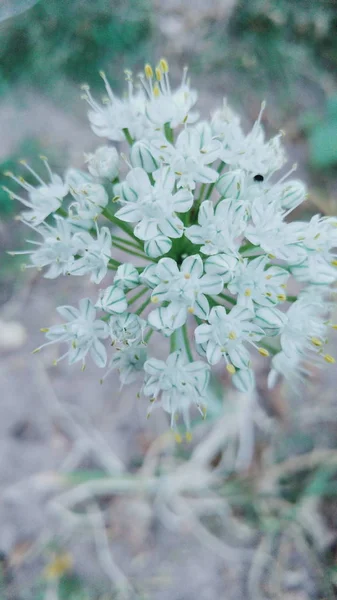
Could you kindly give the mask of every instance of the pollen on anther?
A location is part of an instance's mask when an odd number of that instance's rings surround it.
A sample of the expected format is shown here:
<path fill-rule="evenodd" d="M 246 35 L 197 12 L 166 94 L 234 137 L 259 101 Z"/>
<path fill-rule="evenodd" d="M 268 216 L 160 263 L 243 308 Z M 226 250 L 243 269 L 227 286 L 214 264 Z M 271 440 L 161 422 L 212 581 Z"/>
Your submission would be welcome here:
<path fill-rule="evenodd" d="M 227 371 L 231 374 L 235 374 L 236 370 L 234 366 L 235 365 L 229 364 L 227 364 L 226 367 Z"/>
<path fill-rule="evenodd" d="M 325 356 L 324 354 L 324 359 L 327 363 L 332 364 L 336 363 L 335 362 L 335 358 L 332 356 L 328 354 L 326 354 Z"/>
<path fill-rule="evenodd" d="M 258 350 L 260 354 L 261 355 L 265 357 L 268 357 L 269 355 L 269 351 L 264 348 L 260 347 L 259 349 L 258 347 Z"/>
<path fill-rule="evenodd" d="M 310 340 L 313 345 L 317 347 L 321 347 L 322 345 L 322 341 L 315 337 L 312 337 L 311 340 Z"/>

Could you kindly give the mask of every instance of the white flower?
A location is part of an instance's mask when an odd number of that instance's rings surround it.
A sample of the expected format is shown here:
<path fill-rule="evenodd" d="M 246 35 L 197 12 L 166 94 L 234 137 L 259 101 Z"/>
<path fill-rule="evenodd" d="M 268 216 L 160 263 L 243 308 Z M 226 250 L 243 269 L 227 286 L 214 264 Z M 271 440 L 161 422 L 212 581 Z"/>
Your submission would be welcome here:
<path fill-rule="evenodd" d="M 306 281 L 315 284 L 330 284 L 337 280 L 337 255 L 336 251 L 337 241 L 337 222 L 335 218 L 323 217 L 323 218 L 316 214 L 309 223 L 296 222 L 293 224 L 296 228 L 298 242 L 305 251 L 305 259 L 295 264 L 291 264 L 291 273 L 300 281 Z"/>
<path fill-rule="evenodd" d="M 223 306 L 217 306 L 212 308 L 208 318 L 208 323 L 202 324 L 197 327 L 195 331 L 195 337 L 197 344 L 201 346 L 201 351 L 205 353 L 208 361 L 212 365 L 217 363 L 224 357 L 231 373 L 236 371 L 232 366 L 242 369 L 248 368 L 250 364 L 250 355 L 244 344 L 248 342 L 255 347 L 255 342 L 260 340 L 264 335 L 264 331 L 252 321 L 254 314 L 249 310 L 243 307 L 234 306 L 228 314 Z"/>
<path fill-rule="evenodd" d="M 118 176 L 119 164 L 119 157 L 116 148 L 107 146 L 102 146 L 97 149 L 94 154 L 91 153 L 86 155 L 86 160 L 90 174 L 95 177 L 108 179 L 112 181 Z"/>
<path fill-rule="evenodd" d="M 163 168 L 154 173 L 155 183 L 152 185 L 146 172 L 140 168 L 130 170 L 126 178 L 126 182 L 121 185 L 120 192 L 124 206 L 116 212 L 116 217 L 125 222 L 137 223 L 134 230 L 135 235 L 140 239 L 147 241 L 154 240 L 159 237 L 167 238 L 169 251 L 171 245 L 170 238 L 178 238 L 183 235 L 184 225 L 176 213 L 185 213 L 192 207 L 193 197 L 189 191 L 183 190 L 173 193 L 176 178 L 169 168 Z"/>
<path fill-rule="evenodd" d="M 254 303 L 264 306 L 270 306 L 286 300 L 285 289 L 286 283 L 289 276 L 288 272 L 280 267 L 276 266 L 272 266 L 266 269 L 268 262 L 268 256 L 261 256 L 251 260 L 246 258 L 238 262 L 235 274 L 228 284 L 228 290 L 234 295 L 238 296 L 238 304 L 245 306 L 253 311 L 254 309 Z"/>
<path fill-rule="evenodd" d="M 199 255 L 195 255 L 186 258 L 182 263 L 180 269 L 175 261 L 169 258 L 163 258 L 158 262 L 155 273 L 161 282 L 152 290 L 152 302 L 169 302 L 168 306 L 163 307 L 153 310 L 149 315 L 148 320 L 150 325 L 169 335 L 174 330 L 182 326 L 185 322 L 189 313 L 203 319 L 207 318 L 209 310 L 209 304 L 205 294 L 219 294 L 223 287 L 222 279 L 217 276 L 209 274 L 203 275 L 203 262 Z"/>
<path fill-rule="evenodd" d="M 255 175 L 260 173 L 264 176 L 273 172 L 282 167 L 285 161 L 285 154 L 280 142 L 281 133 L 267 142 L 266 143 L 264 131 L 261 125 L 261 119 L 265 105 L 263 102 L 259 116 L 248 136 L 244 134 L 241 128 L 239 118 L 233 114 L 225 104 L 222 111 L 215 112 L 212 122 L 212 128 L 213 132 L 222 142 L 221 159 L 227 164 L 244 169 L 249 172 Z"/>
<path fill-rule="evenodd" d="M 209 366 L 201 361 L 187 362 L 181 351 L 176 351 L 169 355 L 166 362 L 153 358 L 148 359 L 144 365 L 144 369 L 146 374 L 144 384 L 143 391 L 145 395 L 150 397 L 152 402 L 149 409 L 151 410 L 154 402 L 160 398 L 159 403 L 162 408 L 171 415 L 171 427 L 175 427 L 175 421 L 176 415 L 182 414 L 185 423 L 188 430 L 190 429 L 190 420 L 189 411 L 191 406 L 195 405 L 203 415 L 203 409 L 207 402 L 207 389 L 209 381 Z"/>
<path fill-rule="evenodd" d="M 218 174 L 216 170 L 208 166 L 206 166 L 218 159 L 220 151 L 220 145 L 219 141 L 213 139 L 210 128 L 207 123 L 200 123 L 194 127 L 188 127 L 183 131 L 179 135 L 174 146 L 167 142 L 164 144 L 161 140 L 153 142 L 153 147 L 157 149 L 157 155 L 160 160 L 170 165 L 171 169 L 177 177 L 177 186 L 194 190 L 197 182 L 204 183 L 214 183 L 218 178 Z"/>
<path fill-rule="evenodd" d="M 110 335 L 113 345 L 117 346 L 132 345 L 138 344 L 143 340 L 143 336 L 146 325 L 146 321 L 142 319 L 136 314 L 126 312 L 119 315 L 116 315 L 110 318 L 108 323 L 109 325 Z"/>
<path fill-rule="evenodd" d="M 261 246 L 266 253 L 274 257 L 290 262 L 295 263 L 305 259 L 307 254 L 306 250 L 301 246 L 298 234 L 298 227 L 296 223 L 287 223 L 283 221 L 284 215 L 276 210 L 274 205 L 261 202 L 255 202 L 252 207 L 251 216 L 252 220 L 248 225 L 245 231 L 245 237 L 252 243 L 257 246 Z"/>
<path fill-rule="evenodd" d="M 149 99 L 146 105 L 146 114 L 149 120 L 156 125 L 164 126 L 167 122 L 174 129 L 181 124 L 190 123 L 194 123 L 198 118 L 199 114 L 191 111 L 197 100 L 197 92 L 191 89 L 187 76 L 187 68 L 184 69 L 181 83 L 179 87 L 172 92 L 168 74 L 169 68 L 165 59 L 162 59 L 155 70 L 156 80 L 153 84 L 153 79 L 152 68 L 148 64 L 145 69 L 146 78 L 142 77 L 142 82 L 148 98 Z"/>
<path fill-rule="evenodd" d="M 148 173 L 152 173 L 154 171 L 158 169 L 159 164 L 154 157 L 149 143 L 142 141 L 138 141 L 133 144 L 131 150 L 130 157 L 131 163 L 133 167 L 139 167 L 143 169 Z"/>
<path fill-rule="evenodd" d="M 50 341 L 39 348 L 38 350 L 49 344 L 65 342 L 69 344 L 69 350 L 55 362 L 58 362 L 67 356 L 70 365 L 81 360 L 85 365 L 85 358 L 88 352 L 96 364 L 102 369 L 106 364 L 107 358 L 106 350 L 100 339 L 106 339 L 109 335 L 109 326 L 101 320 L 96 320 L 96 311 L 90 300 L 86 298 L 81 300 L 79 304 L 79 309 L 71 306 L 66 306 L 58 307 L 57 311 L 66 320 L 65 324 L 53 326 L 45 330 L 46 336 Z"/>
<path fill-rule="evenodd" d="M 77 217 L 82 220 L 90 220 L 95 219 L 102 213 L 103 209 L 107 206 L 109 199 L 108 195 L 103 185 L 96 183 L 80 181 L 78 185 L 70 188 L 70 191 L 75 200 L 71 205 L 71 209 L 75 208 Z"/>
<path fill-rule="evenodd" d="M 292 304 L 286 314 L 286 321 L 280 336 L 281 346 L 285 354 L 290 357 L 294 357 L 302 356 L 309 351 L 323 352 L 323 347 L 326 342 L 327 324 L 326 313 L 329 307 L 324 305 L 318 293 L 312 290 L 310 294 L 300 295 L 297 301 Z"/>
<path fill-rule="evenodd" d="M 53 227 L 45 223 L 35 229 L 43 238 L 42 242 L 28 240 L 28 242 L 34 245 L 35 249 L 28 251 L 17 253 L 20 254 L 29 254 L 31 259 L 32 265 L 40 269 L 49 265 L 49 268 L 43 277 L 52 279 L 62 275 L 68 274 L 73 266 L 78 249 L 78 244 L 75 233 L 76 229 L 68 221 L 54 214 L 55 224 Z"/>
<path fill-rule="evenodd" d="M 33 174 L 39 184 L 38 187 L 34 187 L 22 178 L 15 177 L 12 173 L 8 172 L 6 174 L 23 188 L 28 194 L 28 200 L 23 198 L 6 188 L 4 188 L 9 194 L 13 198 L 17 199 L 23 204 L 31 210 L 21 212 L 22 219 L 26 222 L 36 225 L 41 224 L 51 213 L 56 212 L 61 205 L 63 198 L 69 193 L 68 185 L 62 181 L 61 177 L 53 173 L 50 168 L 47 159 L 42 158 L 50 178 L 50 183 L 45 183 L 41 178 L 24 160 L 20 162 L 29 172 Z"/>
<path fill-rule="evenodd" d="M 142 345 L 126 347 L 123 349 L 117 349 L 111 360 L 107 371 L 104 377 L 105 378 L 112 370 L 117 369 L 120 378 L 121 386 L 132 383 L 143 377 L 144 368 L 144 364 L 147 358 L 146 348 Z"/>
<path fill-rule="evenodd" d="M 217 275 L 222 278 L 223 282 L 226 283 L 230 282 L 234 278 L 236 270 L 237 270 L 238 262 L 240 259 L 235 256 L 224 254 L 217 254 L 211 256 L 207 258 L 204 264 L 205 272 L 209 274 Z"/>
<path fill-rule="evenodd" d="M 110 230 L 106 227 L 102 227 L 100 233 L 97 227 L 97 236 L 95 240 L 90 233 L 86 232 L 76 233 L 76 242 L 78 246 L 78 251 L 83 255 L 73 265 L 70 270 L 71 275 L 80 276 L 91 272 L 91 276 L 90 280 L 95 283 L 100 283 L 107 273 L 109 261 L 111 257 L 111 249 L 112 247 Z"/>
<path fill-rule="evenodd" d="M 98 137 L 104 137 L 117 142 L 125 140 L 125 130 L 127 130 L 133 139 L 141 139 L 146 133 L 146 131 L 149 127 L 148 120 L 145 115 L 146 98 L 142 91 L 135 93 L 134 92 L 131 76 L 127 76 L 128 84 L 128 95 L 122 99 L 116 97 L 113 93 L 104 73 L 100 72 L 105 85 L 107 97 L 103 99 L 104 104 L 98 103 L 92 96 L 88 86 L 83 86 L 84 92 L 84 97 L 90 105 L 91 109 L 88 113 L 88 117 L 93 131 Z"/>
<path fill-rule="evenodd" d="M 94 306 L 110 314 L 120 314 L 124 313 L 127 309 L 127 301 L 124 290 L 117 284 L 113 285 L 106 288 L 107 289 L 100 290 L 98 300 Z"/>
<path fill-rule="evenodd" d="M 223 252 L 237 256 L 240 243 L 240 236 L 244 228 L 240 216 L 236 214 L 233 206 L 231 202 L 227 200 L 220 201 L 215 209 L 212 201 L 203 201 L 200 207 L 198 217 L 198 225 L 193 225 L 185 230 L 185 235 L 195 244 L 202 245 L 200 249 L 204 254 L 211 255 Z"/>
<path fill-rule="evenodd" d="M 123 289 L 127 289 L 128 290 L 137 287 L 140 281 L 138 272 L 136 268 L 130 263 L 124 263 L 118 267 L 114 279 L 114 283 Z"/>

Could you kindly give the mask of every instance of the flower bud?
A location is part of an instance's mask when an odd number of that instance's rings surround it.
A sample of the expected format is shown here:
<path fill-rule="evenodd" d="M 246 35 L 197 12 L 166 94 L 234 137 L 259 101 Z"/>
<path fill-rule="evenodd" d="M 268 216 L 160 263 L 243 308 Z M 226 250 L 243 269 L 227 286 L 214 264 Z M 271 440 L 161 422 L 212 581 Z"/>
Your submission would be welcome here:
<path fill-rule="evenodd" d="M 256 310 L 256 316 L 254 321 L 258 326 L 262 328 L 267 336 L 274 336 L 278 335 L 283 328 L 286 322 L 287 318 L 285 314 L 275 308 L 261 307 Z"/>
<path fill-rule="evenodd" d="M 152 173 L 154 171 L 158 168 L 158 164 L 153 156 L 149 146 L 145 142 L 138 141 L 132 146 L 131 153 L 131 163 L 133 167 L 140 167 L 148 173 Z"/>
<path fill-rule="evenodd" d="M 221 176 L 216 184 L 216 188 L 220 195 L 225 198 L 239 198 L 244 188 L 245 178 L 245 173 L 240 169 L 239 169 L 228 172 Z"/>
<path fill-rule="evenodd" d="M 130 263 L 124 263 L 118 267 L 114 280 L 114 283 L 123 289 L 131 289 L 135 287 L 139 284 L 139 275 L 137 269 Z"/>
<path fill-rule="evenodd" d="M 307 191 L 305 185 L 301 181 L 297 180 L 292 180 L 283 184 L 280 196 L 281 207 L 286 210 L 294 209 L 303 202 L 306 198 Z"/>
<path fill-rule="evenodd" d="M 98 148 L 94 154 L 87 155 L 88 169 L 91 175 L 95 177 L 106 178 L 112 181 L 118 176 L 118 172 L 119 158 L 117 150 L 113 147 L 104 146 Z"/>

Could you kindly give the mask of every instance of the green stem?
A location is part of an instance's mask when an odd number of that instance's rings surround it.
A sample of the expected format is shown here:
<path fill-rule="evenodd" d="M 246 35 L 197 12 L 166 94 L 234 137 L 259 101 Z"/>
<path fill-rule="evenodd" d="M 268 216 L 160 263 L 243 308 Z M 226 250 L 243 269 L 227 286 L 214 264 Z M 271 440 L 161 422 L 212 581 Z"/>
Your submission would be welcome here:
<path fill-rule="evenodd" d="M 139 252 L 135 252 L 132 248 L 128 247 L 124 247 L 124 246 L 116 242 L 113 242 L 113 246 L 127 253 L 141 258 L 152 262 L 156 262 L 155 260 L 151 258 L 146 255 Z"/>
<path fill-rule="evenodd" d="M 296 302 L 298 298 L 297 296 L 287 296 L 287 301 L 290 302 Z"/>
<path fill-rule="evenodd" d="M 151 298 L 147 298 L 139 308 L 137 309 L 136 314 L 139 316 L 145 309 L 150 303 L 151 302 Z"/>
<path fill-rule="evenodd" d="M 128 129 L 129 128 L 123 128 L 123 132 L 127 141 L 131 147 L 133 145 L 134 141 Z"/>
<path fill-rule="evenodd" d="M 221 293 L 217 295 L 219 296 L 219 297 L 227 301 L 233 305 L 237 304 L 236 303 L 235 299 L 234 299 L 227 295 L 223 293 Z"/>
<path fill-rule="evenodd" d="M 119 219 L 115 217 L 115 215 L 106 207 L 102 212 L 103 216 L 104 216 L 110 221 L 120 228 L 122 230 L 130 237 L 134 239 L 141 249 L 142 245 L 140 241 L 135 235 L 131 227 Z"/>
<path fill-rule="evenodd" d="M 151 337 L 154 332 L 155 331 L 151 328 L 147 334 L 146 335 L 143 342 L 148 343 Z"/>
<path fill-rule="evenodd" d="M 188 336 L 188 332 L 186 322 L 182 327 L 182 333 L 185 347 L 187 356 L 189 360 L 189 362 L 193 362 L 193 356 L 191 350 L 189 341 Z"/>
<path fill-rule="evenodd" d="M 216 182 L 214 182 L 210 184 L 209 185 L 206 196 L 206 200 L 210 198 Z M 217 169 L 218 174 L 220 174 L 222 171 L 225 165 L 225 164 L 222 160 Z"/>
<path fill-rule="evenodd" d="M 112 235 L 111 237 L 113 241 L 116 241 L 120 243 L 126 244 L 134 248 L 139 250 L 140 248 L 139 244 L 137 244 L 134 242 L 125 238 L 120 237 L 118 236 Z"/>
<path fill-rule="evenodd" d="M 173 353 L 176 349 L 176 337 L 177 333 L 176 330 L 174 330 L 170 338 L 170 353 Z"/>
<path fill-rule="evenodd" d="M 142 289 L 136 294 L 128 300 L 128 304 L 129 306 L 133 304 L 135 302 L 141 297 L 145 294 L 144 293 L 149 289 L 145 287 Z"/>
<path fill-rule="evenodd" d="M 197 200 L 197 205 L 199 206 L 203 200 L 204 195 L 206 190 L 206 185 L 207 184 L 203 183 L 200 188 L 199 196 Z"/>

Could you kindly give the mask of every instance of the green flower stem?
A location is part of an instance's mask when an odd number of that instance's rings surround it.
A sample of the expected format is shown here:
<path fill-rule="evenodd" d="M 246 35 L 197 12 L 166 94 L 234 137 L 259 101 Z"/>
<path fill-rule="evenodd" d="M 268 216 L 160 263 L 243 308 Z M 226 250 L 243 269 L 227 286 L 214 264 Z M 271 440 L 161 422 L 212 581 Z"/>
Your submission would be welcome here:
<path fill-rule="evenodd" d="M 168 142 L 172 144 L 173 144 L 174 140 L 174 136 L 172 128 L 171 128 L 169 123 L 168 122 L 164 124 L 164 130 L 165 136 Z"/>
<path fill-rule="evenodd" d="M 143 296 L 148 289 L 148 288 L 145 287 L 142 289 L 136 294 L 128 300 L 128 304 L 129 306 L 133 304 L 136 301 Z"/>
<path fill-rule="evenodd" d="M 188 331 L 186 323 L 182 326 L 182 333 L 185 347 L 187 356 L 190 362 L 193 362 L 193 357 L 188 337 Z"/>
<path fill-rule="evenodd" d="M 150 303 L 151 302 L 151 298 L 147 298 L 139 308 L 134 312 L 139 316 L 141 314 Z"/>
<path fill-rule="evenodd" d="M 102 212 L 103 216 L 105 216 L 109 221 L 113 223 L 122 230 L 130 237 L 134 239 L 139 246 L 142 249 L 142 245 L 140 241 L 135 235 L 131 227 L 119 219 L 115 217 L 115 215 L 111 212 L 109 208 L 106 207 Z"/>
<path fill-rule="evenodd" d="M 123 128 L 123 132 L 128 143 L 131 147 L 133 145 L 134 141 L 128 129 L 129 128 Z"/>
<path fill-rule="evenodd" d="M 209 185 L 205 199 L 209 199 L 211 195 L 214 188 L 216 182 L 214 182 L 210 184 Z M 225 164 L 222 160 L 217 169 L 218 174 L 220 175 L 225 165 Z"/>
<path fill-rule="evenodd" d="M 124 247 L 123 245 L 116 242 L 113 242 L 113 246 L 127 253 L 141 258 L 144 260 L 150 261 L 152 262 L 156 262 L 155 260 L 142 253 L 134 251 L 132 248 L 128 247 Z"/>
<path fill-rule="evenodd" d="M 219 297 L 233 305 L 237 304 L 236 303 L 236 300 L 227 295 L 223 293 L 221 293 L 220 292 Z"/>
<path fill-rule="evenodd" d="M 200 187 L 199 197 L 198 197 L 197 201 L 197 205 L 199 206 L 203 200 L 204 195 L 206 190 L 206 185 L 204 182 Z"/>
<path fill-rule="evenodd" d="M 140 249 L 140 246 L 134 242 L 125 238 L 119 237 L 119 236 L 111 235 L 112 241 L 116 241 L 127 245 L 138 250 Z"/>
<path fill-rule="evenodd" d="M 151 328 L 146 335 L 143 342 L 148 343 L 151 337 L 154 332 L 155 331 Z"/>
<path fill-rule="evenodd" d="M 172 353 L 176 350 L 177 346 L 176 341 L 177 336 L 177 332 L 175 329 L 172 334 L 170 338 L 170 353 Z"/>
<path fill-rule="evenodd" d="M 110 269 L 117 270 L 117 269 L 122 263 L 113 259 L 110 259 L 108 264 L 108 268 Z"/>

